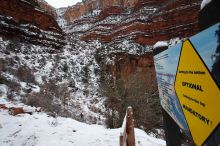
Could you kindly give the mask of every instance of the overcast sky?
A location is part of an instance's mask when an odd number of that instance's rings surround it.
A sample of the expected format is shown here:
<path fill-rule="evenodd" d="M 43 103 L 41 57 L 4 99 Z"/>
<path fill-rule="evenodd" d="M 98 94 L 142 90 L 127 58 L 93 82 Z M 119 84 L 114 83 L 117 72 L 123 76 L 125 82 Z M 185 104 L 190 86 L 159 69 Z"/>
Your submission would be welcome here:
<path fill-rule="evenodd" d="M 56 8 L 65 7 L 71 6 L 77 4 L 75 3 L 83 1 L 81 0 L 44 0 L 47 2 L 51 5 Z"/>

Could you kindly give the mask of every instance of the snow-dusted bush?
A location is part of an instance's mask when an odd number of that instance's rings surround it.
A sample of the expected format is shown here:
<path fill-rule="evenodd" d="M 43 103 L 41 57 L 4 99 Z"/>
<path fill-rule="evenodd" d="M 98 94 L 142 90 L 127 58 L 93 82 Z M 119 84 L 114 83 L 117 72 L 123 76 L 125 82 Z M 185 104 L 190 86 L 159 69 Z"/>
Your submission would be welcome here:
<path fill-rule="evenodd" d="M 31 69 L 26 66 L 20 66 L 17 70 L 15 74 L 20 80 L 28 83 L 36 83 L 34 74 L 32 73 Z"/>

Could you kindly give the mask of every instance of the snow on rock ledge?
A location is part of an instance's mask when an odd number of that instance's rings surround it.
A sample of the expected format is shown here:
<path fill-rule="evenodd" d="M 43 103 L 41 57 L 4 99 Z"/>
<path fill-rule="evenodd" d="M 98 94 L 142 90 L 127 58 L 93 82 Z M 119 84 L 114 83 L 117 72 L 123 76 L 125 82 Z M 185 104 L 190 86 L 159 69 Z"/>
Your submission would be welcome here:
<path fill-rule="evenodd" d="M 212 1 L 213 0 L 203 0 L 201 4 L 201 10 Z"/>
<path fill-rule="evenodd" d="M 165 41 L 158 41 L 153 47 L 154 49 L 164 47 L 168 47 L 168 43 Z"/>

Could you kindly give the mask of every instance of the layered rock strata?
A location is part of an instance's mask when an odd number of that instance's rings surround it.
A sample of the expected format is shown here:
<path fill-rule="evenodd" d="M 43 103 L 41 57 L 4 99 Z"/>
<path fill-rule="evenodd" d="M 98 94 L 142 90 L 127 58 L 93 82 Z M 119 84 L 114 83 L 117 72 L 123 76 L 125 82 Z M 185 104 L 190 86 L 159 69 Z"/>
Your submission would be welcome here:
<path fill-rule="evenodd" d="M 29 42 L 34 44 L 47 46 L 51 46 L 58 49 L 62 47 L 65 43 L 64 40 L 64 36 L 62 31 L 55 20 L 54 17 L 49 14 L 43 9 L 42 9 L 36 1 L 32 0 L 28 1 L 24 0 L 3 0 L 1 1 L 0 10 L 0 34 L 4 37 L 11 39 L 17 39 L 25 42 Z"/>

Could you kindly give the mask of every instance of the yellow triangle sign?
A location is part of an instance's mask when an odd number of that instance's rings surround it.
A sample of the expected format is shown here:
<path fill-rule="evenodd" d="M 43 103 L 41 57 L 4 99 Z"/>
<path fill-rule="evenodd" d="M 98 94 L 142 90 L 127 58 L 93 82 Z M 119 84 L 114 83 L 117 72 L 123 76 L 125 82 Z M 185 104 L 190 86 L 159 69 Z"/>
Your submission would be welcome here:
<path fill-rule="evenodd" d="M 218 125 L 220 122 L 220 91 L 216 83 L 213 79 L 209 71 L 201 58 L 197 52 L 194 48 L 189 40 L 186 40 L 183 44 L 176 76 L 175 86 L 175 90 L 177 94 L 179 100 L 184 114 L 190 130 L 194 141 L 197 145 L 201 146 Z"/>

